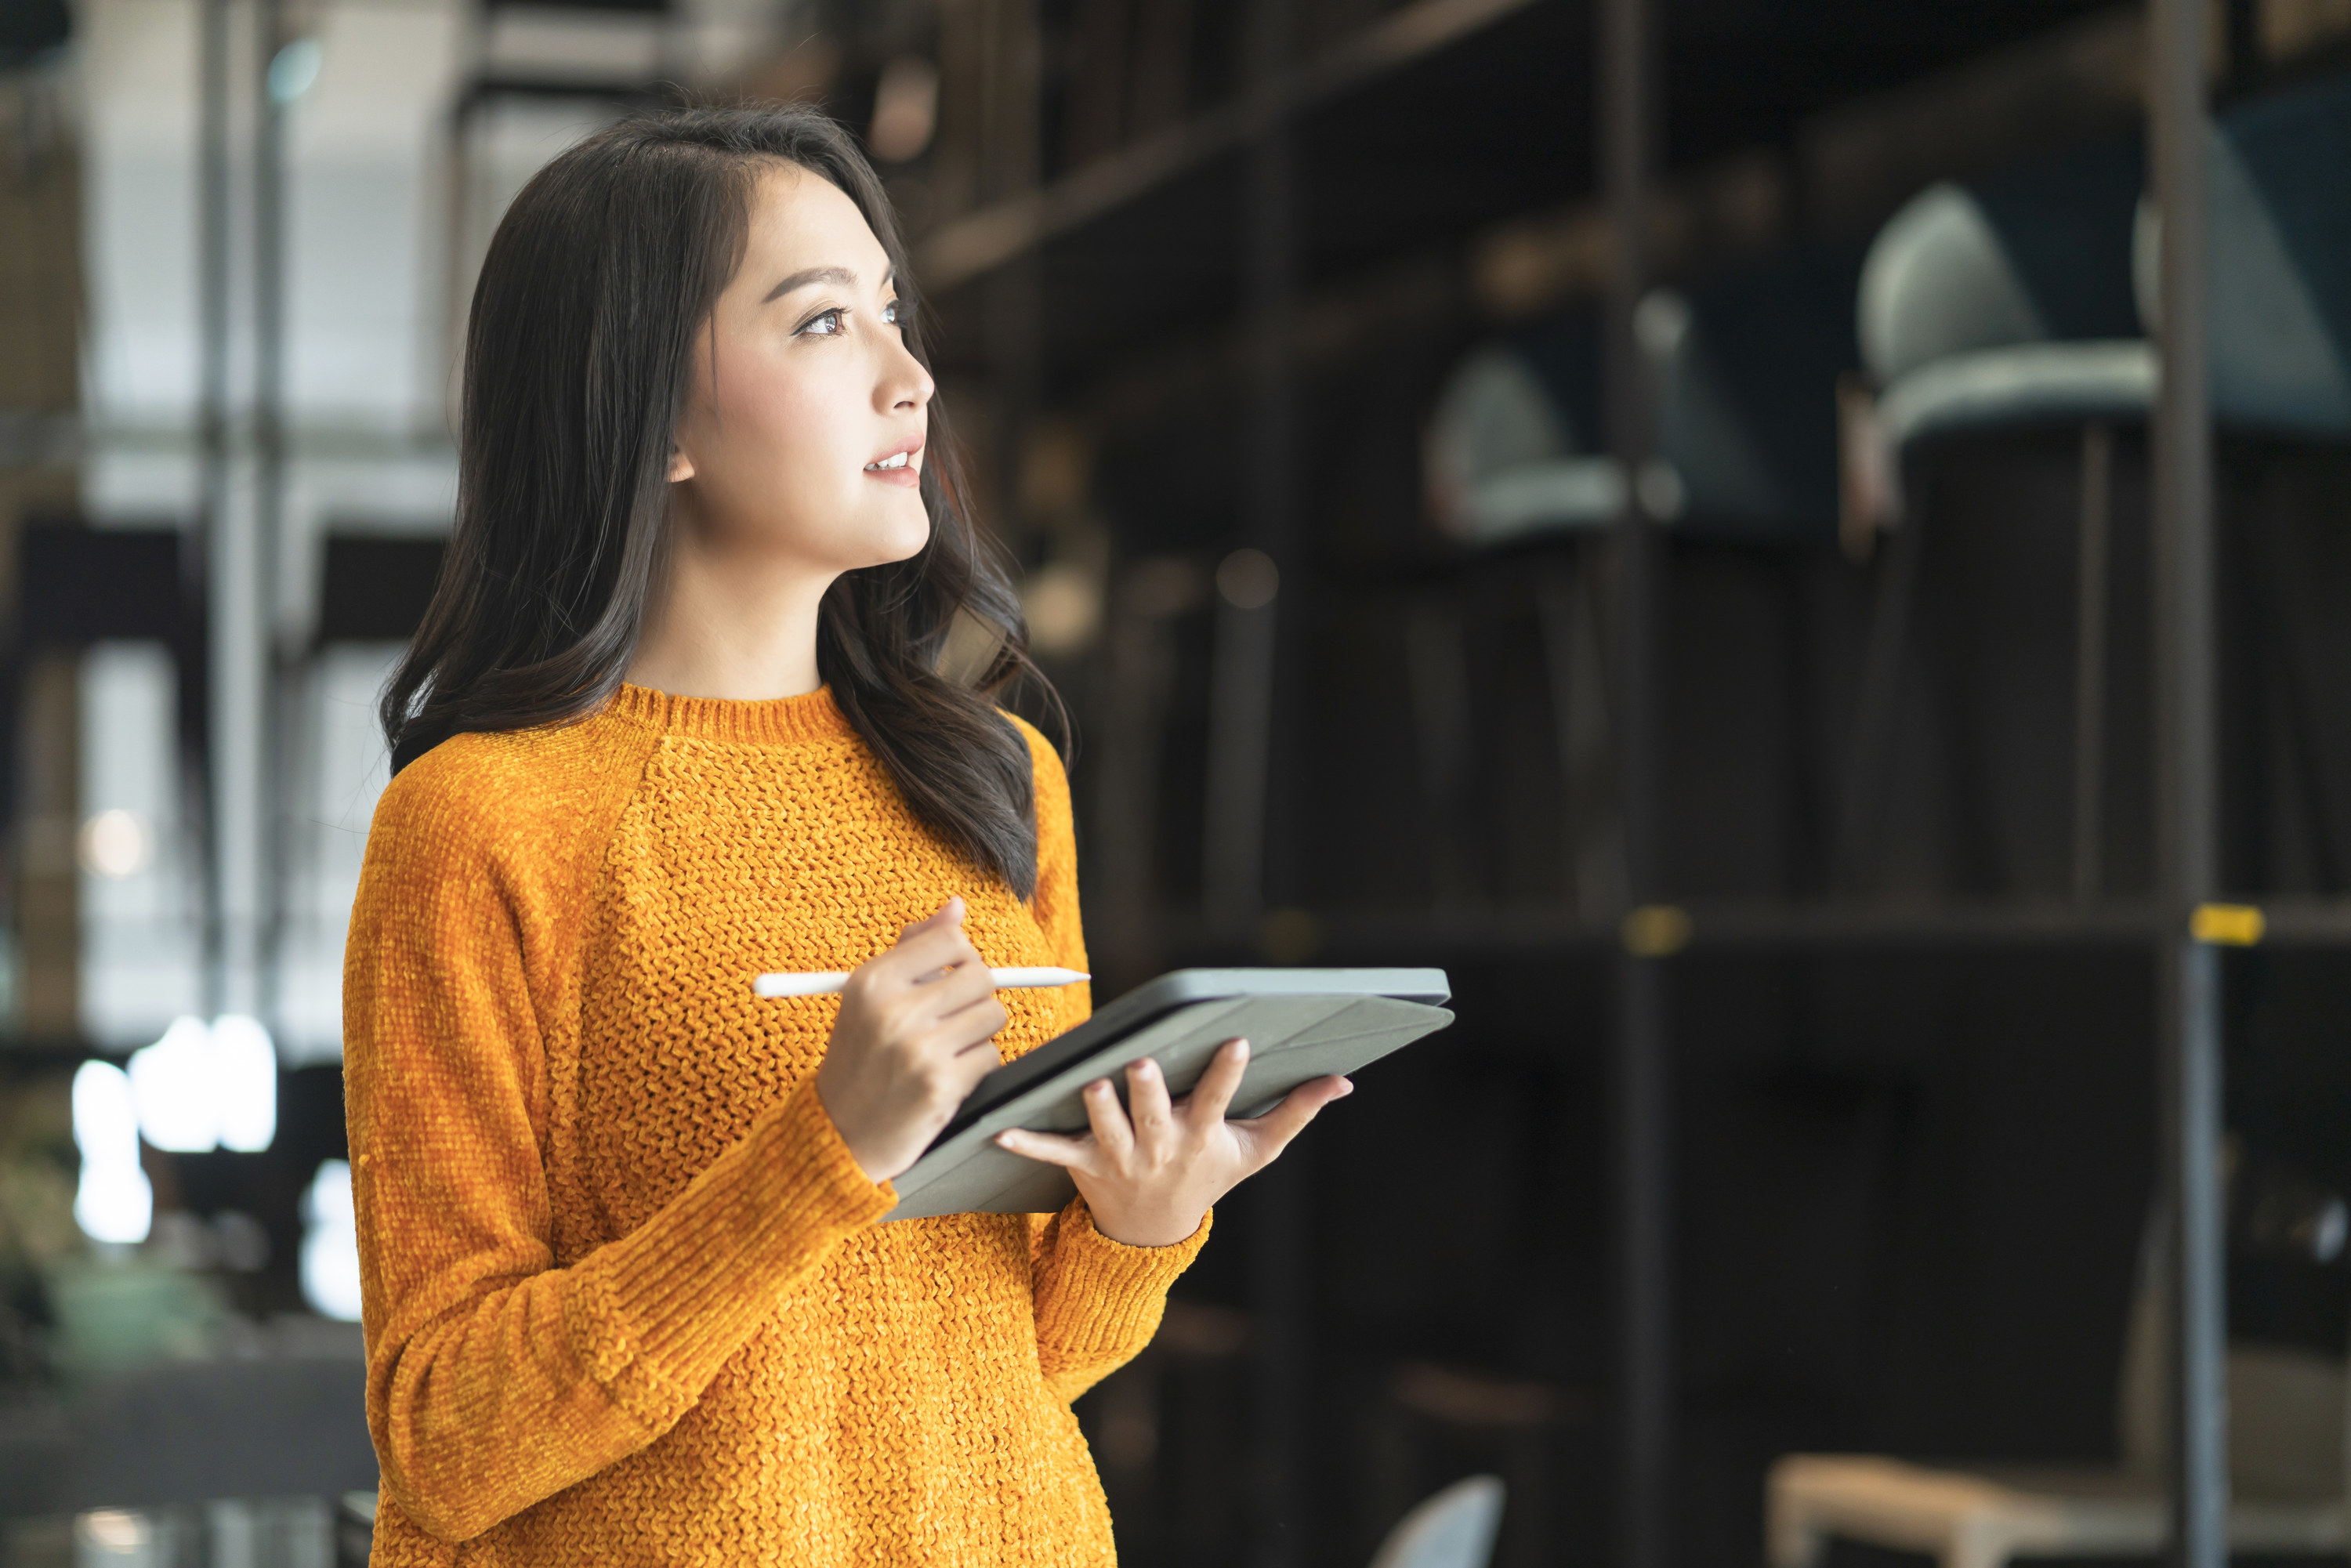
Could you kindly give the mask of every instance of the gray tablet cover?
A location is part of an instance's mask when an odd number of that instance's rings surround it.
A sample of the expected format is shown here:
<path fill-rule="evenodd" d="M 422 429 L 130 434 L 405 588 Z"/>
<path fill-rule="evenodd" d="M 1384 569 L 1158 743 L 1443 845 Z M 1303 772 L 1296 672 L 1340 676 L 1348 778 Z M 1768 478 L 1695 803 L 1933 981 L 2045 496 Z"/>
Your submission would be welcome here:
<path fill-rule="evenodd" d="M 1260 1114 L 1296 1085 L 1326 1074 L 1349 1072 L 1452 1022 L 1445 973 L 1427 969 L 1202 969 L 1172 972 L 1122 998 L 1085 1023 L 988 1075 L 934 1145 L 893 1184 L 900 1200 L 885 1219 L 897 1220 L 967 1212 L 1051 1213 L 1062 1208 L 1076 1192 L 1066 1170 L 1002 1151 L 992 1139 L 1008 1127 L 1077 1133 L 1088 1126 L 1080 1092 L 1145 1055 L 1156 1059 L 1175 1094 L 1190 1091 L 1221 1042 L 1239 1035 L 1251 1042 L 1252 1055 L 1230 1115 Z"/>

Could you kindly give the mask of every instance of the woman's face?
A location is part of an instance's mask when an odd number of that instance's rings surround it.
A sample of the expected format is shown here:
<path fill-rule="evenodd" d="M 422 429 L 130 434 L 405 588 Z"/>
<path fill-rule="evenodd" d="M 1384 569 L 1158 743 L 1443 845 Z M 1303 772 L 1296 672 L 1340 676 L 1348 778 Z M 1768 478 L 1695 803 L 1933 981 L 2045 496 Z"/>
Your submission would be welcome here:
<path fill-rule="evenodd" d="M 926 542 L 929 522 L 917 488 L 934 381 L 904 347 L 888 256 L 853 202 L 821 176 L 780 164 L 756 181 L 743 264 L 721 294 L 697 347 L 695 370 L 670 469 L 679 521 L 705 548 L 725 555 L 783 556 L 829 574 L 907 559 Z"/>

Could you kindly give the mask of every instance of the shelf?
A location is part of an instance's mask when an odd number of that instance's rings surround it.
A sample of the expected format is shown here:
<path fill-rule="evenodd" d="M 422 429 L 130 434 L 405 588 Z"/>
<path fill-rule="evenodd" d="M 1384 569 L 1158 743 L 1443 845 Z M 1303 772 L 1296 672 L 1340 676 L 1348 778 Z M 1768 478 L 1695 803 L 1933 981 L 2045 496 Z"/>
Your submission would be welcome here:
<path fill-rule="evenodd" d="M 937 308 L 941 350 L 961 373 L 987 374 L 1007 336 L 999 310 L 1036 308 L 1033 345 L 1047 400 L 1086 397 L 1103 374 L 1141 356 L 1195 348 L 1201 330 L 1225 329 L 1241 310 L 1250 151 L 1268 125 L 1289 127 L 1295 207 L 1290 223 L 1294 287 L 1304 297 L 1353 287 L 1405 262 L 1445 270 L 1463 290 L 1463 250 L 1517 225 L 1583 211 L 1593 193 L 1592 11 L 1587 0 L 1412 0 L 1356 35 L 1229 100 L 1023 192 L 944 220 L 914 245 L 918 277 Z M 1870 6 L 1837 0 L 1801 29 L 1771 0 L 1685 0 L 1671 6 L 1664 119 L 1675 128 L 1661 172 L 1690 173 L 1740 158 L 1740 211 L 1789 198 L 1788 174 L 1749 177 L 1811 142 L 1826 120 L 1991 57 L 2008 45 L 2054 38 L 2104 0 L 1970 0 L 1937 8 Z M 1038 270 L 1001 300 L 981 285 L 1018 258 Z M 1794 210 L 1756 219 L 1791 239 Z M 1930 176 L 1948 162 L 1938 144 L 1925 155 Z"/>
<path fill-rule="evenodd" d="M 1244 148 L 1271 124 L 1296 123 L 1308 143 L 1328 139 L 1336 153 L 1370 150 L 1384 200 L 1409 204 L 1416 184 L 1458 183 L 1488 166 L 1509 181 L 1520 214 L 1590 190 L 1588 6 L 1565 0 L 1412 0 L 1379 21 L 1239 95 L 1077 167 L 1046 184 L 944 221 L 915 246 L 924 286 L 935 296 L 949 293 L 1020 256 L 1164 191 Z M 1673 6 L 1666 77 L 1677 134 L 1668 162 L 1677 167 L 1744 148 L 1775 145 L 1802 119 L 1892 89 L 2102 10 L 2105 0 L 1975 0 L 1914 15 L 1856 3 L 1829 6 L 1806 28 L 1791 30 L 1782 8 L 1757 0 Z M 1449 136 L 1499 128 L 1510 156 L 1465 162 Z M 1463 71 L 1397 84 L 1395 78 L 1456 53 Z M 1367 88 L 1395 84 L 1409 89 L 1394 100 L 1358 106 Z M 1538 107 L 1567 117 L 1538 137 L 1526 112 Z M 1315 117 L 1333 110 L 1344 112 L 1319 139 Z M 1527 70 L 1540 71 L 1539 91 L 1520 90 Z"/>
<path fill-rule="evenodd" d="M 925 287 L 937 294 L 951 290 L 1052 237 L 1064 235 L 1245 144 L 1271 121 L 1290 117 L 1355 89 L 1534 4 L 1536 0 L 1417 0 L 1316 59 L 1280 74 L 1269 86 L 1081 167 L 1050 186 L 1001 202 L 944 224 L 921 244 L 918 259 Z"/>
<path fill-rule="evenodd" d="M 1943 905 L 1854 903 L 1801 904 L 1758 901 L 1695 901 L 1677 907 L 1687 918 L 1687 938 L 1674 951 L 1709 954 L 1745 950 L 1917 947 L 2053 949 L 2123 946 L 2154 942 L 2165 921 L 2149 903 L 2112 902 L 2083 906 L 2061 902 Z M 1622 944 L 1619 925 L 1540 906 L 1472 912 L 1318 911 L 1322 955 L 1408 951 L 1436 959 L 1524 958 L 1616 951 Z M 2283 947 L 2351 947 L 2351 899 L 2304 897 L 2259 903 L 2266 926 L 2259 946 Z"/>

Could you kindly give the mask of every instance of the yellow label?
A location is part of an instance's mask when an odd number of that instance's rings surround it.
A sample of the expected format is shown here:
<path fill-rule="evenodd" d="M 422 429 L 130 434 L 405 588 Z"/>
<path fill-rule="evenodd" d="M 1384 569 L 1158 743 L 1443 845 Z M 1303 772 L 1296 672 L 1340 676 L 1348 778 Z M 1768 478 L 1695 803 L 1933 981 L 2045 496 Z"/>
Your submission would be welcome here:
<path fill-rule="evenodd" d="M 2265 931 L 2265 919 L 2262 910 L 2255 906 L 2218 904 L 2207 904 L 2198 906 L 2191 916 L 2190 936 L 2199 942 L 2221 946 L 2251 946 L 2261 942 Z"/>
<path fill-rule="evenodd" d="M 1620 933 L 1625 949 L 1633 956 L 1646 957 L 1663 957 L 1677 953 L 1687 945 L 1692 932 L 1692 922 L 1687 911 L 1671 904 L 1648 904 L 1631 910 L 1621 922 Z"/>

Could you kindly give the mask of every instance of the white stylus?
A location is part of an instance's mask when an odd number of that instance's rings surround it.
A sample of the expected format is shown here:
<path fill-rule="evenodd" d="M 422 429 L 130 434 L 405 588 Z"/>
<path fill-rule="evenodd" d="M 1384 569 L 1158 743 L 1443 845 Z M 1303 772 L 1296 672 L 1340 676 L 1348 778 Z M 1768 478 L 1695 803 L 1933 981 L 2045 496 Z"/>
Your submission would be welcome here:
<path fill-rule="evenodd" d="M 756 994 L 762 998 L 788 998 L 838 994 L 849 977 L 846 972 L 826 971 L 803 973 L 778 972 L 758 975 L 752 983 Z M 1090 974 L 1066 968 L 1047 967 L 994 968 L 989 972 L 996 988 L 1025 988 L 1061 987 L 1091 979 Z"/>

